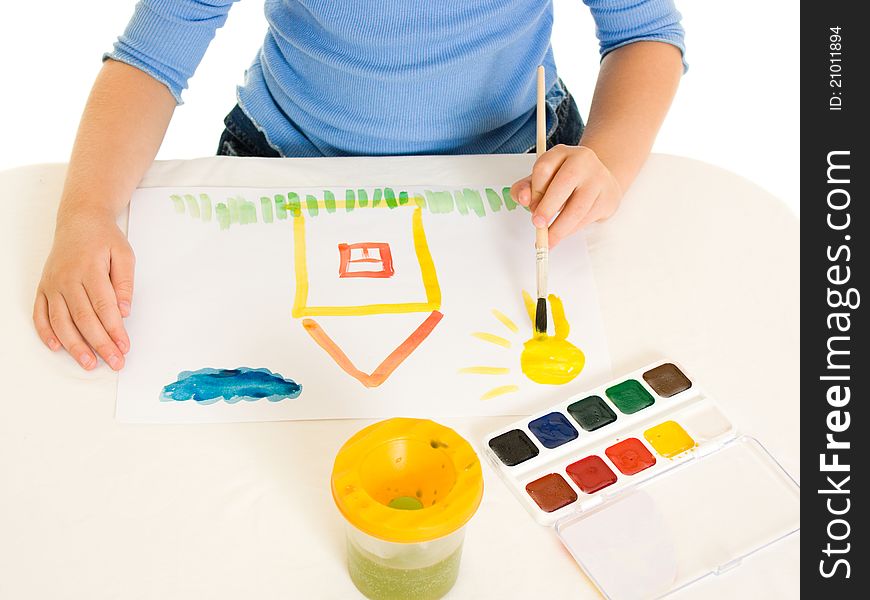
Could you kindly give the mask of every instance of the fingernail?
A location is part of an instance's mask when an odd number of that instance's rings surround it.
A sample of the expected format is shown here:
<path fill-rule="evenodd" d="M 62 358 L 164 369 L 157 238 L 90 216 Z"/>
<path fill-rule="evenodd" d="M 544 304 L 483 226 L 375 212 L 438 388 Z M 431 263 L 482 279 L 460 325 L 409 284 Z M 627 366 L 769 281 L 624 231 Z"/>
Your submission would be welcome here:
<path fill-rule="evenodd" d="M 108 363 L 112 369 L 117 370 L 120 368 L 121 361 L 119 357 L 115 355 L 110 355 L 107 360 Z"/>
<path fill-rule="evenodd" d="M 126 317 L 129 316 L 131 310 L 131 306 L 129 302 L 123 301 L 118 305 L 121 312 L 122 316 Z"/>
<path fill-rule="evenodd" d="M 58 350 L 60 346 L 59 342 L 55 339 L 51 338 L 46 342 L 51 350 L 54 351 Z"/>
<path fill-rule="evenodd" d="M 90 367 L 92 362 L 91 358 L 88 354 L 84 353 L 80 355 L 79 360 L 80 364 L 86 369 Z"/>
<path fill-rule="evenodd" d="M 125 341 L 123 340 L 115 340 L 115 342 L 119 350 L 125 355 L 128 351 L 128 347 Z"/>
<path fill-rule="evenodd" d="M 537 216 L 533 218 L 533 223 L 535 227 L 540 228 L 545 228 L 547 225 L 546 219 L 541 216 Z"/>

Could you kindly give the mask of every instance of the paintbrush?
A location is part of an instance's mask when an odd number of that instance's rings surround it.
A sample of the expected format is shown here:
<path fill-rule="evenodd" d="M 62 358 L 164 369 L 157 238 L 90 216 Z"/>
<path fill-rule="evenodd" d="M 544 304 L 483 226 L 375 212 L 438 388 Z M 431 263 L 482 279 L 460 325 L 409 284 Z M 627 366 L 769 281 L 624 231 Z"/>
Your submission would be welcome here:
<path fill-rule="evenodd" d="M 535 331 L 539 334 L 546 334 L 548 326 L 547 308 L 548 248 L 548 227 L 536 228 L 536 266 L 537 300 L 535 320 Z M 544 103 L 544 87 L 545 71 L 543 66 L 538 66 L 537 73 L 536 142 L 536 154 L 538 158 L 546 151 L 546 117 Z M 531 194 L 534 198 L 534 189 Z"/>

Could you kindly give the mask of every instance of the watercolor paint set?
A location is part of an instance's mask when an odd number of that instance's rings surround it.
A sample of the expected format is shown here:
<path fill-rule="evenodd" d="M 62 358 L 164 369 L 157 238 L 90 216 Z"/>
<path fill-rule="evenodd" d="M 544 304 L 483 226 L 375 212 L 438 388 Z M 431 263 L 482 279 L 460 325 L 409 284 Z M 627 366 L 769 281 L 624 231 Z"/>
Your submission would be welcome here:
<path fill-rule="evenodd" d="M 483 443 L 483 454 L 533 518 L 543 525 L 554 526 L 559 538 L 605 597 L 615 599 L 659 598 L 712 574 L 719 574 L 738 566 L 745 556 L 799 531 L 799 487 L 757 440 L 740 434 L 719 406 L 676 363 L 663 361 L 636 371 L 489 434 Z"/>

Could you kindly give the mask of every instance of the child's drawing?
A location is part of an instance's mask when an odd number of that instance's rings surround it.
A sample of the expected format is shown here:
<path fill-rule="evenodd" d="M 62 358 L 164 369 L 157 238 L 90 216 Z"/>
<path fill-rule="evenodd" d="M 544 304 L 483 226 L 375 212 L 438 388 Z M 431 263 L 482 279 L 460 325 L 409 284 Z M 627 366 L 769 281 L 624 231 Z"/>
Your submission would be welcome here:
<path fill-rule="evenodd" d="M 385 243 L 363 242 L 362 243 L 350 244 L 343 243 L 338 245 L 340 258 L 339 277 L 360 277 L 381 278 L 392 277 L 394 273 L 392 265 L 392 257 L 389 244 Z"/>
<path fill-rule="evenodd" d="M 207 405 L 222 400 L 230 404 L 241 401 L 255 401 L 263 399 L 274 402 L 298 397 L 303 389 L 299 384 L 267 369 L 254 369 L 242 367 L 235 369 L 215 369 L 207 368 L 194 371 L 184 371 L 179 374 L 177 381 L 163 387 L 160 399 L 167 402 L 192 400 L 198 404 Z"/>
<path fill-rule="evenodd" d="M 532 381 L 543 384 L 563 385 L 568 383 L 578 376 L 585 364 L 585 354 L 566 339 L 570 331 L 570 327 L 565 315 L 564 305 L 559 297 L 551 294 L 548 296 L 550 309 L 552 313 L 555 333 L 552 337 L 546 334 L 533 334 L 531 338 L 525 342 L 520 361 L 523 373 Z M 535 316 L 535 303 L 529 294 L 524 291 L 523 298 L 530 321 L 534 324 Z"/>
<path fill-rule="evenodd" d="M 138 190 L 131 208 L 130 240 L 137 253 L 137 310 L 127 325 L 134 343 L 119 384 L 118 418 L 136 421 L 219 421 L 341 417 L 422 416 L 526 413 L 556 397 L 552 390 L 579 380 L 590 370 L 606 375 L 609 365 L 585 249 L 579 236 L 562 244 L 571 260 L 551 268 L 551 281 L 562 282 L 560 297 L 550 296 L 554 334 L 525 337 L 510 315 L 525 314 L 532 299 L 520 291 L 534 274 L 531 229 L 526 212 L 511 199 L 508 187 L 458 190 L 382 187 L 281 190 L 250 189 Z M 270 368 L 203 369 L 178 373 L 186 365 L 260 364 Z M 502 331 L 478 331 L 474 324 L 481 314 L 493 314 Z M 277 374 L 289 371 L 306 383 L 304 388 Z M 570 343 L 566 306 L 576 327 Z"/>
<path fill-rule="evenodd" d="M 327 222 L 322 222 L 318 232 L 306 226 L 304 215 L 298 210 L 293 213 L 293 240 L 296 289 L 292 313 L 293 318 L 307 317 L 302 320 L 303 328 L 319 346 L 349 375 L 367 387 L 380 386 L 391 374 L 427 337 L 444 315 L 437 310 L 441 307 L 441 292 L 434 264 L 423 227 L 422 207 L 406 203 L 404 208 L 388 218 L 396 221 L 397 230 L 402 227 L 410 227 L 412 244 L 407 247 L 394 239 L 393 244 L 401 254 L 403 270 L 398 276 L 410 279 L 419 279 L 422 295 L 403 302 L 399 293 L 385 282 L 379 281 L 367 286 L 362 282 L 341 282 L 341 288 L 323 294 L 323 304 L 317 305 L 310 301 L 312 283 L 332 287 L 334 273 L 326 272 L 319 278 L 309 277 L 306 237 L 317 235 L 336 235 Z M 385 315 L 397 313 L 414 313 L 427 314 L 421 324 L 370 373 L 362 372 L 312 316 L 339 316 L 355 319 L 369 315 Z M 394 277 L 393 251 L 389 242 L 363 242 L 354 244 L 338 243 L 339 277 L 369 278 L 378 280 Z M 374 294 L 375 302 L 356 305 L 352 301 L 367 293 Z M 399 205 L 385 201 L 384 208 L 395 208 Z M 354 262 L 361 264 L 361 269 L 350 270 Z M 336 210 L 335 200 L 326 209 Z M 355 257 L 351 254 L 354 250 L 359 251 Z M 388 197 L 394 197 L 391 190 Z"/>
<path fill-rule="evenodd" d="M 376 387 L 382 384 L 391 374 L 427 337 L 443 316 L 439 311 L 433 311 L 423 322 L 420 326 L 411 333 L 408 338 L 384 359 L 372 373 L 366 373 L 356 368 L 351 360 L 320 326 L 314 319 L 303 319 L 302 323 L 305 329 L 318 345 L 323 348 L 341 369 L 367 387 Z"/>
<path fill-rule="evenodd" d="M 567 340 L 570 330 L 561 299 L 553 294 L 549 295 L 549 305 L 552 311 L 555 334 L 551 336 L 547 334 L 538 334 L 534 332 L 535 311 L 535 302 L 527 292 L 523 291 L 522 295 L 525 307 L 530 323 L 531 338 L 524 342 L 522 351 L 518 359 L 520 370 L 530 380 L 538 384 L 563 385 L 575 379 L 583 369 L 585 364 L 585 355 L 581 350 Z M 509 366 L 473 366 L 460 368 L 459 373 L 491 376 L 496 375 L 507 375 L 513 372 Z M 509 339 L 489 332 L 472 332 L 472 336 L 480 340 L 505 348 L 510 349 L 513 345 Z M 519 384 L 508 384 L 495 387 L 486 391 L 480 398 L 486 400 L 521 390 Z M 497 309 L 492 309 L 492 314 L 511 334 L 519 334 L 519 328 L 509 317 Z"/>

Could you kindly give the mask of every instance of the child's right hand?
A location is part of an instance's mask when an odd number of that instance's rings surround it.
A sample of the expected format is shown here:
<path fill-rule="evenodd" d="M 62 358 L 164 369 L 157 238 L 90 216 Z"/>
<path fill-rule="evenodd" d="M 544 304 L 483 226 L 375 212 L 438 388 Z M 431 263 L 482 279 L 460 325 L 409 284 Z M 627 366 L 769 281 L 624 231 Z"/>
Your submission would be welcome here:
<path fill-rule="evenodd" d="M 59 218 L 51 253 L 46 262 L 36 295 L 33 316 L 35 327 L 42 341 L 54 352 L 62 347 L 86 370 L 91 370 L 98 364 L 93 350 L 116 372 L 123 367 L 130 344 L 122 319 L 130 314 L 133 288 L 134 256 L 132 249 L 111 215 L 105 212 L 89 213 L 74 212 Z"/>

